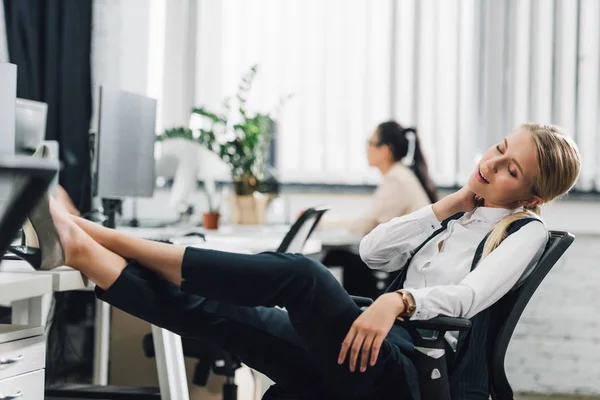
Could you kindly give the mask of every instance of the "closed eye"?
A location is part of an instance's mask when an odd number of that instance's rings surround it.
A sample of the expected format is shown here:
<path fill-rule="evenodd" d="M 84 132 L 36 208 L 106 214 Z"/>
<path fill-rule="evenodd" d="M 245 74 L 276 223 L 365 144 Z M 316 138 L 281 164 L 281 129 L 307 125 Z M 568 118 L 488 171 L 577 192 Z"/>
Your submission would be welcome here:
<path fill-rule="evenodd" d="M 499 145 L 496 145 L 496 147 L 497 151 L 501 154 L 504 154 Z"/>

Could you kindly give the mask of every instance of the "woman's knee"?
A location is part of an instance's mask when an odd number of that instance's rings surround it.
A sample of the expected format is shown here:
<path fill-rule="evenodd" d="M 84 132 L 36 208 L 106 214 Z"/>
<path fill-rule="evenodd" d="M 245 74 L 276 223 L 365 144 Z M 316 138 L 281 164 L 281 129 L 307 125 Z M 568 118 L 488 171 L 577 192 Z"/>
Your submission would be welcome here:
<path fill-rule="evenodd" d="M 314 281 L 320 279 L 323 277 L 330 277 L 331 275 L 327 268 L 319 262 L 315 260 L 308 258 L 304 256 L 297 256 L 297 258 L 291 263 L 291 267 L 294 274 L 298 279 L 302 279 L 310 281 Z"/>

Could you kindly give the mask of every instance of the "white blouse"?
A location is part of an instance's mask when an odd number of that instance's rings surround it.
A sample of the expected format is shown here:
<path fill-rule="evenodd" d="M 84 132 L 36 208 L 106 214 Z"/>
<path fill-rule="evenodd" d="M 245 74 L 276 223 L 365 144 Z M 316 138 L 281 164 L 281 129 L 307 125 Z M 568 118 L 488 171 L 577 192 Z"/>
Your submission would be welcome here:
<path fill-rule="evenodd" d="M 548 231 L 542 223 L 531 222 L 507 238 L 471 272 L 471 265 L 478 245 L 497 222 L 516 211 L 498 208 L 480 207 L 447 224 L 447 229 L 428 242 L 412 259 L 404 286 L 415 298 L 416 310 L 411 320 L 425 320 L 441 315 L 470 318 L 495 303 L 511 289 L 531 264 L 537 262 L 549 238 Z M 391 271 L 399 271 L 410 256 L 410 252 L 423 242 L 441 226 L 430 205 L 408 215 L 394 219 L 377 227 L 361 241 L 359 251 L 362 259 L 370 268 Z M 455 349 L 457 332 L 445 336 Z M 438 246 L 443 240 L 442 247 L 438 251 Z"/>

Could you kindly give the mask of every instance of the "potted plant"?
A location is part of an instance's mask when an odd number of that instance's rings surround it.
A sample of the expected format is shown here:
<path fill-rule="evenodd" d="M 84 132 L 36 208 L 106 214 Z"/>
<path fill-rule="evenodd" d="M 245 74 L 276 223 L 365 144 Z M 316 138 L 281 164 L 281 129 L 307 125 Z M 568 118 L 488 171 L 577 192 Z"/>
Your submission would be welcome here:
<path fill-rule="evenodd" d="M 217 189 L 214 180 L 210 179 L 205 179 L 204 184 L 204 190 L 206 197 L 208 205 L 208 212 L 203 213 L 203 228 L 211 230 L 215 230 L 219 228 L 220 215 L 220 198 L 221 196 L 217 193 Z"/>
<path fill-rule="evenodd" d="M 232 223 L 244 223 L 251 224 L 264 222 L 265 209 L 275 194 L 266 192 L 262 188 L 270 186 L 264 184 L 269 176 L 268 161 L 275 124 L 273 117 L 269 113 L 251 112 L 246 108 L 247 96 L 257 71 L 257 66 L 253 65 L 242 78 L 238 87 L 238 91 L 234 99 L 226 98 L 222 112 L 213 112 L 204 107 L 193 108 L 191 120 L 196 120 L 197 126 L 170 128 L 158 137 L 159 141 L 174 138 L 182 138 L 196 142 L 217 154 L 230 168 L 231 172 L 234 196 L 231 200 L 232 210 Z M 236 103 L 236 107 L 232 107 L 232 101 Z"/>

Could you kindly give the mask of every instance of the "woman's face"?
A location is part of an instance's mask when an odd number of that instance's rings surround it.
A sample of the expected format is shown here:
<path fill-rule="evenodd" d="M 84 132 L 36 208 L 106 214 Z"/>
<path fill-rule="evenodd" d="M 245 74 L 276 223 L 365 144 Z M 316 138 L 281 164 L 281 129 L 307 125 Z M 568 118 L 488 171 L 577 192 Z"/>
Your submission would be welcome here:
<path fill-rule="evenodd" d="M 513 209 L 522 206 L 530 206 L 542 204 L 542 199 L 532 192 L 533 182 L 538 173 L 537 149 L 531 133 L 526 128 L 519 128 L 499 143 L 489 148 L 479 162 L 468 183 L 469 189 L 477 195 L 485 199 L 484 206 L 509 208 Z"/>
<path fill-rule="evenodd" d="M 388 163 L 391 156 L 391 152 L 388 146 L 380 144 L 378 131 L 376 129 L 372 134 L 367 143 L 367 158 L 369 166 L 376 167 L 384 163 Z"/>

